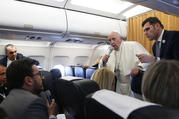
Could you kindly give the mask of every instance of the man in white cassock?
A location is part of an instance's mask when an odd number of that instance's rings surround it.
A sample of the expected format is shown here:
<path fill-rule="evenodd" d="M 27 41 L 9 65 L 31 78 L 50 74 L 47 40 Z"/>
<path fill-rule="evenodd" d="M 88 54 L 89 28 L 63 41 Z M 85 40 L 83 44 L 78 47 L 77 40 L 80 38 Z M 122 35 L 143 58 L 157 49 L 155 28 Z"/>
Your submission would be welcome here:
<path fill-rule="evenodd" d="M 115 72 L 117 80 L 116 85 L 116 92 L 124 95 L 128 95 L 131 96 L 130 76 L 130 73 L 131 69 L 137 66 L 145 67 L 149 64 L 145 63 L 140 63 L 140 62 L 136 55 L 138 54 L 145 53 L 149 55 L 151 54 L 139 43 L 134 41 L 126 41 L 122 40 L 124 39 L 117 31 L 113 32 L 108 36 L 110 43 L 111 46 L 114 50 L 109 51 L 109 53 L 104 55 L 104 56 L 100 62 L 99 64 L 99 68 L 104 66 L 109 68 L 111 71 Z"/>

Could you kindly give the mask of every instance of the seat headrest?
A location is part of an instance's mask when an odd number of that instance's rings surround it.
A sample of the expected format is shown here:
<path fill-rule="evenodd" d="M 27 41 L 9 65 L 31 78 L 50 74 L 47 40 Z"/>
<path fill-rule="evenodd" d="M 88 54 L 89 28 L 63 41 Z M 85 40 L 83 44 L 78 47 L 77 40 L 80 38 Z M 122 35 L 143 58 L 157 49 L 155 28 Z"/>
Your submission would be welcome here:
<path fill-rule="evenodd" d="M 96 70 L 96 68 L 88 67 L 86 70 L 86 77 L 87 79 L 91 79 L 91 77 Z"/>
<path fill-rule="evenodd" d="M 111 110 L 107 108 L 103 105 L 97 101 L 95 99 L 91 98 L 91 95 L 88 95 L 85 100 L 85 119 L 123 119 L 123 118 L 115 113 Z"/>
<path fill-rule="evenodd" d="M 151 105 L 153 106 L 149 106 L 143 107 L 133 111 L 134 112 L 131 112 L 127 119 L 178 119 L 179 117 L 179 110 L 172 109 L 157 105 Z"/>
<path fill-rule="evenodd" d="M 71 81 L 60 79 L 62 80 L 58 80 L 56 83 L 57 97 L 59 97 L 58 99 L 64 103 L 62 104 L 69 105 L 79 103 L 85 98 L 85 96 L 98 90 L 99 90 L 99 86 L 94 81 L 85 79 L 71 80 Z"/>
<path fill-rule="evenodd" d="M 94 93 L 91 97 L 93 100 L 101 104 L 101 107 L 102 105 L 104 109 L 105 107 L 107 111 L 108 110 L 109 113 L 113 112 L 114 113 L 120 117 L 125 118 L 127 118 L 130 113 L 134 110 L 138 108 L 150 105 L 155 105 L 155 104 L 147 102 L 142 101 L 131 97 L 115 93 L 115 92 L 109 90 L 103 89 L 104 90 L 100 90 Z M 104 113 L 100 114 L 103 115 L 103 114 Z M 88 105 L 87 103 L 87 105 L 86 108 Z M 98 114 L 100 115 L 99 112 Z M 90 106 L 92 106 L 91 104 Z M 95 105 L 94 106 L 95 108 Z"/>
<path fill-rule="evenodd" d="M 83 77 L 84 79 L 85 76 L 85 72 L 82 66 L 75 66 L 74 68 L 74 72 L 76 77 Z"/>
<path fill-rule="evenodd" d="M 66 66 L 65 69 L 65 76 L 74 76 L 74 72 L 72 66 Z"/>
<path fill-rule="evenodd" d="M 96 91 L 97 90 L 99 90 L 99 86 L 94 81 L 85 79 L 72 80 L 70 81 L 61 79 L 56 82 L 56 89 L 57 95 L 56 93 L 57 101 L 58 106 L 62 108 L 61 110 L 70 110 L 69 113 L 71 113 L 78 119 L 84 119 L 84 102 L 85 96 Z"/>
<path fill-rule="evenodd" d="M 86 79 L 82 80 L 72 80 L 72 81 L 75 85 L 79 87 L 84 96 L 88 96 L 87 95 L 96 91 L 100 89 L 99 88 L 98 84 L 94 81 Z"/>
<path fill-rule="evenodd" d="M 52 73 L 53 79 L 57 79 L 61 78 L 62 74 L 61 76 L 61 71 L 58 69 L 51 69 L 50 71 L 51 75 Z"/>
<path fill-rule="evenodd" d="M 53 79 L 53 78 L 50 72 L 49 71 L 45 71 L 44 70 L 40 71 L 44 77 L 43 83 L 44 89 L 45 90 L 49 90 L 51 87 L 51 82 Z"/>

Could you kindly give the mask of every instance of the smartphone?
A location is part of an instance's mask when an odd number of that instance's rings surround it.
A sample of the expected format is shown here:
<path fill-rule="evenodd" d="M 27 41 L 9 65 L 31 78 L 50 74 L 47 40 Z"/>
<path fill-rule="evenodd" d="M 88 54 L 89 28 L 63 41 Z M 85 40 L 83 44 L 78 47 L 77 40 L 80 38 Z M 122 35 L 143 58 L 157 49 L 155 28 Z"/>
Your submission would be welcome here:
<path fill-rule="evenodd" d="M 51 94 L 52 93 L 48 90 L 44 92 L 46 93 L 45 94 L 47 99 L 50 105 L 52 103 Z"/>

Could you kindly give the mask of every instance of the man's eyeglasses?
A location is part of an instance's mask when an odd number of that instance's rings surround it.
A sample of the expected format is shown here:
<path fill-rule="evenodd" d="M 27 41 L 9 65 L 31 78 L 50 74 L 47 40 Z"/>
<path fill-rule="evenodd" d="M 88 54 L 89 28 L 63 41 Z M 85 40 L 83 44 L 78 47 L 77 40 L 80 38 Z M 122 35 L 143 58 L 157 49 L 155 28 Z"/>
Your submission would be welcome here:
<path fill-rule="evenodd" d="M 10 52 L 9 53 L 9 54 L 13 54 L 17 52 L 18 51 L 13 51 L 15 52 L 12 51 Z"/>
<path fill-rule="evenodd" d="M 4 72 L 2 73 L 0 73 L 0 76 L 7 74 Z"/>
<path fill-rule="evenodd" d="M 34 76 L 39 75 L 43 80 L 44 78 L 44 76 L 42 72 L 40 71 L 37 73 L 32 75 Z"/>
<path fill-rule="evenodd" d="M 144 33 L 145 32 L 150 30 L 150 27 L 148 27 L 144 29 Z"/>

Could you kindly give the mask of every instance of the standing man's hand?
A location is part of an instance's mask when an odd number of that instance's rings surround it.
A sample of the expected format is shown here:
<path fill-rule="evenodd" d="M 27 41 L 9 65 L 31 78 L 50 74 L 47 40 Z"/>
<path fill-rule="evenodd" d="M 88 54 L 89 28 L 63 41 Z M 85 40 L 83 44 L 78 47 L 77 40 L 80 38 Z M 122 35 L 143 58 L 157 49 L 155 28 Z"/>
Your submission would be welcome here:
<path fill-rule="evenodd" d="M 111 55 L 107 55 L 107 53 L 103 58 L 102 60 L 104 65 L 107 63 L 110 56 Z"/>
<path fill-rule="evenodd" d="M 134 68 L 130 71 L 132 72 L 129 74 L 133 77 L 137 75 L 140 69 L 141 70 L 143 69 L 139 66 Z"/>
<path fill-rule="evenodd" d="M 135 56 L 137 56 L 141 63 L 149 63 L 155 60 L 155 57 L 151 56 L 152 55 L 142 54 L 138 54 Z"/>

